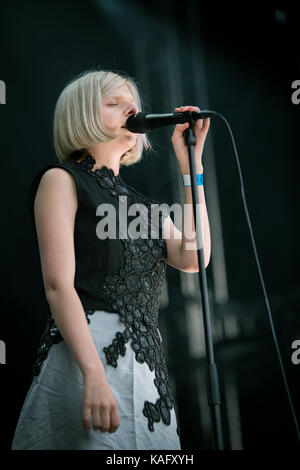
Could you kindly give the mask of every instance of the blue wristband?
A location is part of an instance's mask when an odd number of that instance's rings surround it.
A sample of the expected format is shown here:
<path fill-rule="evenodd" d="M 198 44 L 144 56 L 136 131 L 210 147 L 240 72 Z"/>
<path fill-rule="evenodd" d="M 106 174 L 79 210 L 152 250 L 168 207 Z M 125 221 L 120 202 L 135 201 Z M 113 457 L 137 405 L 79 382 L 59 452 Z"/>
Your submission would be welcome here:
<path fill-rule="evenodd" d="M 183 179 L 183 182 L 184 186 L 191 186 L 191 179 L 189 174 L 184 174 L 186 175 L 182 175 Z M 198 186 L 203 185 L 203 174 L 197 174 L 197 184 Z"/>

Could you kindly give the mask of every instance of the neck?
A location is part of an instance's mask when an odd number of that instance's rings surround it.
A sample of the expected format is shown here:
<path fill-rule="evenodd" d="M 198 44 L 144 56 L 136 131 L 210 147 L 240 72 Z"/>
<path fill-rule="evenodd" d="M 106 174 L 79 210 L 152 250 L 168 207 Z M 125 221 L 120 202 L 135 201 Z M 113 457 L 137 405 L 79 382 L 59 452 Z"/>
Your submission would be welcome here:
<path fill-rule="evenodd" d="M 113 170 L 115 176 L 119 176 L 120 162 L 122 155 L 129 149 L 112 148 L 112 146 L 105 142 L 88 148 L 84 151 L 82 159 L 84 158 L 89 154 L 94 158 L 96 162 L 93 169 L 94 170 L 103 166 L 105 166 Z"/>

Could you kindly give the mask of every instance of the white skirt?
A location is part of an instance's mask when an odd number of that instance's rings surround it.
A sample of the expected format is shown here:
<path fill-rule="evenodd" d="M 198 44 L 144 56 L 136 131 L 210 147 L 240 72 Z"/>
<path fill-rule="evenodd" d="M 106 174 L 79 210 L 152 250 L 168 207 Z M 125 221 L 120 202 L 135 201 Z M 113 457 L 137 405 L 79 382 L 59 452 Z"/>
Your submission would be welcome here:
<path fill-rule="evenodd" d="M 64 341 L 52 345 L 38 375 L 34 377 L 23 404 L 12 443 L 11 450 L 154 450 L 181 450 L 179 435 L 177 431 L 177 421 L 174 407 L 170 410 L 171 418 L 170 424 L 164 424 L 162 420 L 154 423 L 154 432 L 148 429 L 148 420 L 143 413 L 145 400 L 155 403 L 159 395 L 154 383 L 155 371 L 151 371 L 147 363 L 138 363 L 129 341 L 126 345 L 125 356 L 119 356 L 116 369 L 107 363 L 103 348 L 111 344 L 116 332 L 125 330 L 125 325 L 120 322 L 119 314 L 96 310 L 90 317 L 89 328 L 104 367 L 107 380 L 118 405 L 120 425 L 115 433 L 103 433 L 99 430 L 86 430 L 83 426 L 82 387 L 83 383 L 81 370 Z"/>

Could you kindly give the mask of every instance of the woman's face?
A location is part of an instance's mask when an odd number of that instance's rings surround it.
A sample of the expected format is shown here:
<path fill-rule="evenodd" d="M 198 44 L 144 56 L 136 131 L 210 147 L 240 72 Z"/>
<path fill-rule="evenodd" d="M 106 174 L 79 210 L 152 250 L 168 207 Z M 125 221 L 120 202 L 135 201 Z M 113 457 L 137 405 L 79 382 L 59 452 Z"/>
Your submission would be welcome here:
<path fill-rule="evenodd" d="M 124 127 L 127 119 L 131 114 L 135 114 L 138 112 L 138 108 L 130 91 L 127 85 L 124 84 L 102 99 L 102 121 L 106 128 L 113 134 L 117 134 L 120 139 L 132 140 L 134 147 L 138 134 L 132 133 Z"/>

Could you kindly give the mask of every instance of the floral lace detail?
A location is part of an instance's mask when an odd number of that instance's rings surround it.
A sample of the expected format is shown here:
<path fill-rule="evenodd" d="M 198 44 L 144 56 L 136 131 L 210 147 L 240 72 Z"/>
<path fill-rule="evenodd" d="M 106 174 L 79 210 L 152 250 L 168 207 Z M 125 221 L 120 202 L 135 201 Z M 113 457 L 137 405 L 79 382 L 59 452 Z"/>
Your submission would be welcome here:
<path fill-rule="evenodd" d="M 125 344 L 132 338 L 131 345 L 137 361 L 142 364 L 146 362 L 151 371 L 155 370 L 155 376 L 154 383 L 158 391 L 159 397 L 154 404 L 145 400 L 143 414 L 148 420 L 148 427 L 150 431 L 154 431 L 153 423 L 161 420 L 166 424 L 170 424 L 170 411 L 173 407 L 174 401 L 171 388 L 168 382 L 168 373 L 165 360 L 164 349 L 159 337 L 158 328 L 159 299 L 164 278 L 166 265 L 164 254 L 165 240 L 139 239 L 134 241 L 130 240 L 122 240 L 125 246 L 124 256 L 125 260 L 125 265 L 118 274 L 106 276 L 105 281 L 102 287 L 104 293 L 112 303 L 113 309 L 120 313 L 120 321 L 124 323 L 127 328 L 122 332 L 117 332 L 111 344 L 103 348 L 107 363 L 113 367 L 117 367 L 117 360 L 120 355 L 124 357 L 126 349 Z"/>
<path fill-rule="evenodd" d="M 67 162 L 77 168 L 83 169 L 96 178 L 101 187 L 108 190 L 112 196 L 119 196 L 124 195 L 128 196 L 132 194 L 132 192 L 119 175 L 114 174 L 113 170 L 104 165 L 100 168 L 92 170 L 96 162 L 96 161 L 89 153 L 84 159 L 79 162 L 74 160 Z"/>
<path fill-rule="evenodd" d="M 32 370 L 32 376 L 38 376 L 40 372 L 43 363 L 48 355 L 50 347 L 54 344 L 58 344 L 60 342 L 64 340 L 50 311 L 47 318 L 45 327 L 41 337 L 34 364 Z M 87 319 L 88 324 L 91 322 L 87 316 L 94 313 L 94 310 L 90 310 L 86 309 L 84 313 Z"/>

